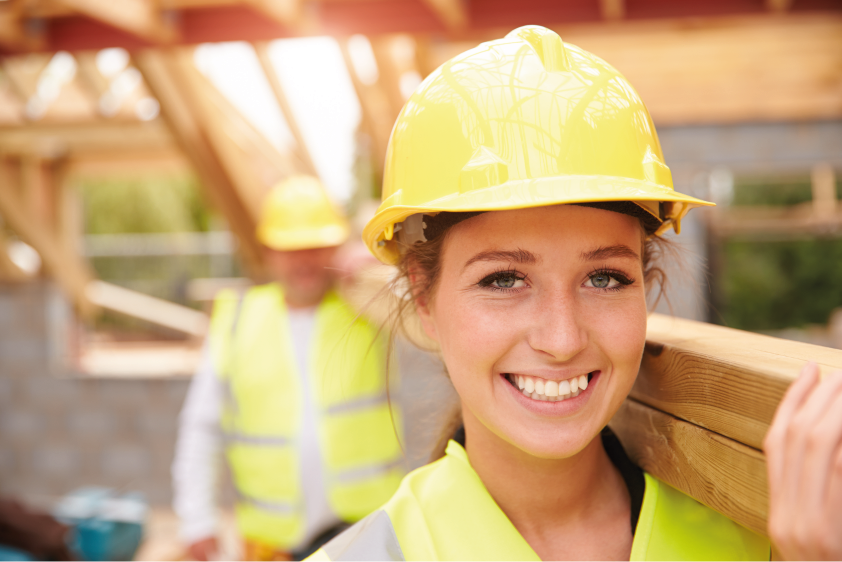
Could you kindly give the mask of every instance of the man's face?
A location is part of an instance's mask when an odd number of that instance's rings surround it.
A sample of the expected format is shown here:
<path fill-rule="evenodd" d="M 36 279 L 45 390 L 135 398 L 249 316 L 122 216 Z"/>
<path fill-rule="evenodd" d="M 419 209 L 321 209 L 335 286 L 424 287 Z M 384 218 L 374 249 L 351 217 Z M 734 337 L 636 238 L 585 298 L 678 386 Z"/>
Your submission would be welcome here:
<path fill-rule="evenodd" d="M 266 249 L 266 263 L 274 279 L 280 283 L 284 289 L 287 302 L 290 306 L 314 306 L 319 303 L 334 282 L 335 272 L 332 266 L 337 247 L 322 248 L 291 251 L 281 251 Z"/>

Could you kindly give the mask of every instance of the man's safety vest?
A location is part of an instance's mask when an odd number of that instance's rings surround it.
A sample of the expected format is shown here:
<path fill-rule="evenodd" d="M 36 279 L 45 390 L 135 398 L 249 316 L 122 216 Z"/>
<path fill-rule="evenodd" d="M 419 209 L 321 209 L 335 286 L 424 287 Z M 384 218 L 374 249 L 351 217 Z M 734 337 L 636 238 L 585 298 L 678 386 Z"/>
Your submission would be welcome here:
<path fill-rule="evenodd" d="M 303 391 L 292 344 L 284 295 L 277 283 L 251 288 L 242 299 L 233 291 L 223 291 L 217 299 L 211 323 L 211 348 L 213 363 L 225 390 L 222 425 L 226 454 L 238 496 L 235 515 L 243 537 L 282 549 L 289 549 L 301 540 L 305 522 L 300 455 Z M 329 293 L 318 306 L 309 357 L 309 388 L 318 413 L 319 424 L 317 430 L 327 497 L 334 512 L 342 521 L 357 521 L 382 505 L 397 488 L 405 472 L 401 449 L 397 439 L 402 427 L 397 410 L 391 412 L 387 398 L 386 343 L 375 328 L 362 319 L 335 293 Z"/>
<path fill-rule="evenodd" d="M 309 560 L 541 560 L 495 502 L 470 464 L 464 447 L 450 440 L 445 457 L 409 474 L 387 504 L 341 534 L 315 553 Z M 766 539 L 746 529 L 648 474 L 645 474 L 646 488 L 631 553 L 631 560 L 769 560 L 770 546 Z"/>

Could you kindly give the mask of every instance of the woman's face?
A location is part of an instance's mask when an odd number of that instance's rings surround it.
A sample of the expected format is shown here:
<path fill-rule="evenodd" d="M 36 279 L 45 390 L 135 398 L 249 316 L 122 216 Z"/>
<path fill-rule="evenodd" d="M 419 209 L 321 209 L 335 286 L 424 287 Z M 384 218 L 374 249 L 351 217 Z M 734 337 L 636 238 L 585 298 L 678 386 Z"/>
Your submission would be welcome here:
<path fill-rule="evenodd" d="M 462 401 L 464 416 L 476 418 L 490 433 L 532 455 L 543 458 L 565 458 L 580 452 L 609 421 L 629 392 L 637 374 L 644 347 L 647 317 L 641 255 L 644 234 L 637 219 L 619 213 L 583 207 L 559 206 L 484 213 L 455 225 L 443 246 L 440 277 L 431 301 L 420 303 L 419 310 L 426 332 L 439 343 L 448 372 Z"/>

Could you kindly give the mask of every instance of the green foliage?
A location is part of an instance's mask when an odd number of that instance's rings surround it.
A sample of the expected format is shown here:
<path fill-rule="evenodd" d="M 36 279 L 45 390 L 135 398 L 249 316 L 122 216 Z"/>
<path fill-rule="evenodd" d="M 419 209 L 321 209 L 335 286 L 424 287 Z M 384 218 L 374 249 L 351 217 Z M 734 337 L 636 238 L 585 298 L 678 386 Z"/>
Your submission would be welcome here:
<path fill-rule="evenodd" d="M 842 304 L 842 239 L 828 240 L 814 240 L 778 242 L 754 242 L 733 240 L 723 243 L 723 274 L 720 280 L 724 302 L 721 310 L 726 325 L 747 330 L 769 330 L 803 326 L 807 324 L 825 324 L 831 311 Z"/>
<path fill-rule="evenodd" d="M 742 179 L 735 182 L 732 206 L 790 206 L 808 202 L 812 200 L 812 192 L 810 176 L 796 176 L 789 178 L 778 178 L 773 180 L 763 179 Z M 837 199 L 842 199 L 842 182 L 836 182 Z"/>
<path fill-rule="evenodd" d="M 212 214 L 202 198 L 196 178 L 191 175 L 162 177 L 151 176 L 132 178 L 99 178 L 79 181 L 77 186 L 82 196 L 85 214 L 85 233 L 90 234 L 157 233 L 175 232 L 208 231 L 212 220 Z"/>

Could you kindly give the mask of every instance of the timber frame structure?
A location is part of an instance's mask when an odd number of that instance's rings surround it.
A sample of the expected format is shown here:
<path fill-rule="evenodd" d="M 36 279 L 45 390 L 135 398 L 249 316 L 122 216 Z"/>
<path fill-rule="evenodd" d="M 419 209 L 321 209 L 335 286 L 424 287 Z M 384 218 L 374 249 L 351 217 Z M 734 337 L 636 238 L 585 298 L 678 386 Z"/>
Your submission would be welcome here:
<path fill-rule="evenodd" d="M 405 100 L 399 81 L 410 72 L 422 78 L 455 54 L 524 24 L 537 23 L 556 29 L 564 39 L 611 61 L 637 86 L 657 125 L 828 120 L 842 117 L 842 5 L 836 0 L 712 0 L 708 2 L 645 0 L 546 1 L 450 0 L 9 0 L 0 3 L 0 215 L 6 228 L 37 251 L 47 274 L 56 280 L 82 316 L 92 315 L 98 306 L 115 306 L 77 250 L 79 219 L 67 178 L 81 171 L 134 170 L 152 167 L 194 170 L 208 199 L 224 216 L 237 239 L 245 268 L 255 280 L 264 277 L 261 252 L 253 236 L 261 197 L 279 178 L 316 170 L 280 80 L 268 62 L 267 43 L 277 38 L 328 35 L 336 37 L 362 108 L 362 128 L 371 140 L 374 171 L 381 174 L 391 127 Z M 768 338 L 704 324 L 652 316 L 641 374 L 631 397 L 612 424 L 633 457 L 646 470 L 755 531 L 764 534 L 767 504 L 762 438 L 783 393 L 805 360 L 816 360 L 824 371 L 842 368 L 842 351 Z M 197 69 L 191 53 L 198 43 L 236 40 L 251 42 L 296 144 L 284 154 L 267 141 Z M 126 48 L 140 85 L 106 113 L 100 103 L 112 87 L 93 62 L 98 49 Z M 815 169 L 816 201 L 813 214 L 791 218 L 805 231 L 842 226 L 842 212 L 833 193 L 833 171 Z M 39 80 L 57 51 L 71 52 L 78 71 L 51 103 L 40 103 Z M 349 45 L 355 34 L 367 35 L 379 70 L 376 80 L 366 80 L 356 71 Z M 29 277 L 7 256 L 4 230 L 0 230 L 0 282 L 25 282 Z M 710 218 L 720 232 L 731 232 L 755 223 L 728 215 Z M 160 115 L 139 119 L 136 104 L 150 98 L 159 105 Z M 189 333 L 201 333 L 202 318 L 191 316 L 179 322 Z M 755 230 L 764 232 L 780 224 L 779 217 L 762 216 Z"/>

